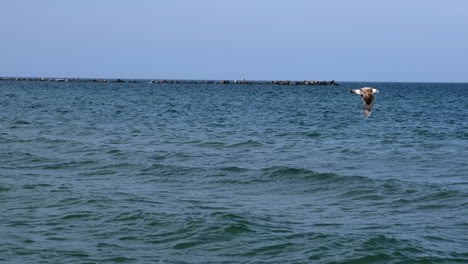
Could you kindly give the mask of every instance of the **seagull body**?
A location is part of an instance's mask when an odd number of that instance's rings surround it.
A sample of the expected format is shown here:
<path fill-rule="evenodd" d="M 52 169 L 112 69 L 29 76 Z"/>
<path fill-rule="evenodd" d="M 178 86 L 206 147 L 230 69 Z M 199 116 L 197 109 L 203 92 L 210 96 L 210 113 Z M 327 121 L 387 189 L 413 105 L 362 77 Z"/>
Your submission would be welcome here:
<path fill-rule="evenodd" d="M 371 113 L 372 108 L 374 103 L 374 93 L 379 93 L 380 91 L 374 88 L 368 87 L 358 89 L 354 90 L 350 90 L 350 93 L 360 94 L 364 102 L 363 108 L 365 117 L 368 118 Z"/>

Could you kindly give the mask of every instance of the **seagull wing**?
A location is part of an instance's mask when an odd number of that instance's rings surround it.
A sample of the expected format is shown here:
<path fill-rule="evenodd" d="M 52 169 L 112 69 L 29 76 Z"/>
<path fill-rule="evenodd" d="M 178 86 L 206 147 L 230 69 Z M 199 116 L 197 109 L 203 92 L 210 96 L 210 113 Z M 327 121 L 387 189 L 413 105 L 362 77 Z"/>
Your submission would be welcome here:
<path fill-rule="evenodd" d="M 350 93 L 361 94 L 361 93 L 360 89 L 355 89 L 357 90 L 349 90 Z"/>

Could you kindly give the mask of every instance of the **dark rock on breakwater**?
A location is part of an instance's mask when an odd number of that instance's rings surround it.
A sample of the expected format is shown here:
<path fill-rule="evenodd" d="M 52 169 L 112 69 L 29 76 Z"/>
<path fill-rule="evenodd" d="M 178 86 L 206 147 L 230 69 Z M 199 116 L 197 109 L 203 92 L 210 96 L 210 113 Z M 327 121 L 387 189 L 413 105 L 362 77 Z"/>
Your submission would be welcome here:
<path fill-rule="evenodd" d="M 160 79 L 158 80 L 150 80 L 149 83 L 160 84 L 165 84 L 169 83 L 176 84 L 180 83 L 185 84 L 237 84 L 241 85 L 245 84 L 252 85 L 318 85 L 334 86 L 340 84 L 333 80 L 331 81 L 318 81 L 314 80 L 308 81 L 307 80 L 301 81 L 291 81 L 287 80 L 283 81 L 279 80 L 271 81 L 247 81 L 244 79 L 240 80 L 217 80 L 172 80 Z M 83 82 L 106 83 L 110 82 L 113 83 L 143 83 L 148 81 L 142 80 L 134 80 L 112 79 L 108 80 L 99 78 L 93 79 L 69 78 L 35 78 L 13 77 L 0 77 L 0 81 L 21 81 L 64 82 Z"/>
<path fill-rule="evenodd" d="M 305 81 L 275 81 L 271 82 L 271 84 L 284 85 L 330 85 L 334 86 L 335 85 L 340 85 L 333 80 L 331 81 L 314 81 L 316 80 L 309 81 L 303 80 Z"/>

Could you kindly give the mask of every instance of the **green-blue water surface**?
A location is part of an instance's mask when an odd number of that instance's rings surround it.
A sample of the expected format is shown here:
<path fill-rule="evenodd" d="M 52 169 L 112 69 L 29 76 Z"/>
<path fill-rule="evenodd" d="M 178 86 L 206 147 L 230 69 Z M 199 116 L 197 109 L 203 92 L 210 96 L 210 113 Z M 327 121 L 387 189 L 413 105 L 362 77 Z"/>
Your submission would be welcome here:
<path fill-rule="evenodd" d="M 0 262 L 13 263 L 468 263 L 468 84 L 438 83 L 344 83 L 340 86 L 210 85 L 195 84 L 4 82 L 0 83 Z M 347 91 L 369 85 L 380 90 L 370 118 L 364 119 L 360 97 Z"/>

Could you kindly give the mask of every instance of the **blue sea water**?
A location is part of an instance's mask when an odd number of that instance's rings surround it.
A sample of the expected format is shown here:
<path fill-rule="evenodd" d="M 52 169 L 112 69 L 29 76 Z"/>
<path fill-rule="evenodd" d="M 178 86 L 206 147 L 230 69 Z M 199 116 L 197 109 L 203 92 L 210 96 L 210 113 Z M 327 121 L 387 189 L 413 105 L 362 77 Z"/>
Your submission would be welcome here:
<path fill-rule="evenodd" d="M 0 262 L 11 263 L 468 263 L 468 84 L 441 83 L 343 83 L 339 86 L 307 86 L 184 84 L 19 82 L 3 81 L 0 87 Z M 379 89 L 371 117 L 363 118 L 361 98 L 347 90 L 370 86 Z"/>

